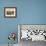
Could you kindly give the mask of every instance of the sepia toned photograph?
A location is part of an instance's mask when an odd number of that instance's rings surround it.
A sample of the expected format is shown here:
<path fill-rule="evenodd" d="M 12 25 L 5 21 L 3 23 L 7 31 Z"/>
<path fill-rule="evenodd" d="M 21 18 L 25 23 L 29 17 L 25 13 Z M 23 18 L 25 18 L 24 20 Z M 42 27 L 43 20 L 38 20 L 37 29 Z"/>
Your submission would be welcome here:
<path fill-rule="evenodd" d="M 16 7 L 5 7 L 4 10 L 4 17 L 9 18 L 16 18 L 16 12 L 17 14 L 16 9 L 17 11 Z"/>

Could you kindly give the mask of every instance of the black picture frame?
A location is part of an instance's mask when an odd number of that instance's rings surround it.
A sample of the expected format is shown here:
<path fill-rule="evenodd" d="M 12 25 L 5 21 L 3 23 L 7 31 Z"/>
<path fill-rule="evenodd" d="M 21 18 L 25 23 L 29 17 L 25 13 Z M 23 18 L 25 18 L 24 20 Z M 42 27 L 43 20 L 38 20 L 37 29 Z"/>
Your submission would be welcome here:
<path fill-rule="evenodd" d="M 4 7 L 4 17 L 7 18 L 16 18 L 17 16 L 17 8 L 15 7 Z"/>

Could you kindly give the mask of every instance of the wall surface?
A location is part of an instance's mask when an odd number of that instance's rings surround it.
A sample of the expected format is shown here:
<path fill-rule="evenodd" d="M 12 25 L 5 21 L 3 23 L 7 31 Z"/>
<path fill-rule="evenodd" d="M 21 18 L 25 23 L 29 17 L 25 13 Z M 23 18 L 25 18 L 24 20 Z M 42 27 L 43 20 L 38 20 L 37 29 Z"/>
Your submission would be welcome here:
<path fill-rule="evenodd" d="M 16 32 L 16 35 L 18 31 L 17 28 L 17 24 L 46 24 L 46 0 L 0 0 L 0 44 L 7 44 L 8 43 L 8 39 L 7 38 L 9 33 L 12 32 Z M 4 7 L 17 7 L 17 17 L 15 18 L 4 18 Z M 17 38 L 16 41 L 17 43 Z"/>

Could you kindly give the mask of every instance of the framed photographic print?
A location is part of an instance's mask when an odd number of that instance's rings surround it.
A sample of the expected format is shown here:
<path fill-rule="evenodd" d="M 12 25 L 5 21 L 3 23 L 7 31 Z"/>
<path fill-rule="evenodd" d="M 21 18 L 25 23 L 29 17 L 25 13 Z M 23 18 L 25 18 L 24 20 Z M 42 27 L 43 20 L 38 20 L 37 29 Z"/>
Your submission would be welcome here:
<path fill-rule="evenodd" d="M 5 7 L 4 10 L 4 17 L 9 18 L 16 18 L 17 14 L 17 8 L 15 7 Z"/>

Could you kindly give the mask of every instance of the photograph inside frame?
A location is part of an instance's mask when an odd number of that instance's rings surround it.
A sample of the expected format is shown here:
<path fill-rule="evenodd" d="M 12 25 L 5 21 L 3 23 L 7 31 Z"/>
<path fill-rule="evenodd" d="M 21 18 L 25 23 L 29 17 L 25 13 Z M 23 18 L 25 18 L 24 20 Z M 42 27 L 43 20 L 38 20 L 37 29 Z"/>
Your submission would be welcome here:
<path fill-rule="evenodd" d="M 46 41 L 46 25 L 29 25 L 23 24 L 19 26 L 20 28 L 20 40 L 25 40 L 38 41 Z M 19 32 L 18 31 L 18 33 L 19 33 Z"/>

